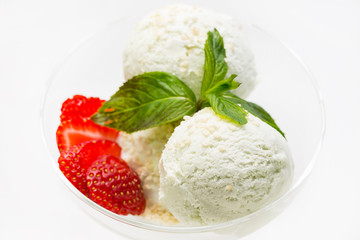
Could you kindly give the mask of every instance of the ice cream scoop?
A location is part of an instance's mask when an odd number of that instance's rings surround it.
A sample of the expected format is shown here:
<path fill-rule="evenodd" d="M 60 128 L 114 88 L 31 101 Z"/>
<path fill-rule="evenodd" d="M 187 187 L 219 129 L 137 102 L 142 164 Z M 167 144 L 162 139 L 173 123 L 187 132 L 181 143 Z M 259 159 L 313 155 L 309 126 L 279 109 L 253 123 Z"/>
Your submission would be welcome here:
<path fill-rule="evenodd" d="M 266 123 L 249 113 L 247 117 L 248 123 L 244 125 L 239 125 L 215 114 L 211 108 L 206 108 L 196 113 L 193 117 L 188 117 L 177 127 L 167 143 L 161 157 L 159 166 L 160 172 L 160 201 L 179 221 L 185 224 L 198 225 L 219 223 L 237 218 L 253 212 L 281 196 L 290 186 L 293 175 L 293 163 L 286 139 L 277 131 Z"/>
<path fill-rule="evenodd" d="M 253 89 L 256 83 L 256 74 L 253 54 L 245 43 L 242 27 L 234 18 L 203 9 L 195 7 L 183 5 L 172 5 L 157 10 L 149 14 L 138 22 L 133 31 L 124 50 L 123 62 L 125 79 L 129 79 L 144 72 L 161 71 L 172 73 L 187 84 L 199 98 L 203 73 L 204 57 L 204 45 L 207 38 L 207 32 L 217 28 L 223 37 L 226 51 L 228 67 L 228 77 L 232 74 L 238 74 L 236 81 L 240 82 L 241 86 L 233 92 L 239 96 L 245 98 Z"/>

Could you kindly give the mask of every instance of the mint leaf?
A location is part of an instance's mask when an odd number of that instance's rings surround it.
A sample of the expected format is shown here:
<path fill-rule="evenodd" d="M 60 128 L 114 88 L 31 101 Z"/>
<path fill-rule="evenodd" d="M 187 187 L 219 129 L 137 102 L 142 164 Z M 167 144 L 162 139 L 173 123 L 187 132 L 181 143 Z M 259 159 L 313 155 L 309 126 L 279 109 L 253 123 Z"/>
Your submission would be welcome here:
<path fill-rule="evenodd" d="M 113 95 L 109 101 L 105 102 L 95 115 L 91 116 L 91 120 L 101 125 L 130 133 L 133 132 L 169 123 L 180 119 L 186 115 L 190 115 L 196 112 L 196 99 L 194 94 L 188 86 L 175 76 L 169 73 L 161 72 L 150 72 L 136 76 L 124 83 L 117 92 Z"/>
<path fill-rule="evenodd" d="M 216 113 L 229 119 L 239 124 L 247 124 L 246 116 L 247 112 L 235 103 L 223 97 L 224 93 L 232 89 L 236 89 L 240 84 L 233 80 L 238 76 L 233 73 L 228 79 L 224 79 L 228 70 L 228 66 L 225 60 L 226 56 L 226 52 L 224 46 L 223 39 L 217 29 L 208 32 L 208 36 L 204 48 L 205 53 L 204 72 L 201 89 L 201 98 L 198 105 L 200 109 L 210 105 Z"/>
<path fill-rule="evenodd" d="M 206 94 L 212 93 L 221 94 L 228 91 L 228 90 L 235 89 L 240 86 L 240 83 L 239 83 L 233 80 L 238 75 L 232 74 L 229 78 L 219 81 L 206 91 Z"/>
<path fill-rule="evenodd" d="M 225 60 L 226 54 L 222 37 L 218 31 L 215 28 L 213 31 L 209 31 L 207 40 L 204 49 L 205 53 L 204 74 L 201 89 L 201 98 L 198 104 L 198 108 L 203 108 L 210 105 L 216 113 L 229 119 L 239 124 L 246 124 L 247 122 L 246 116 L 248 112 L 259 118 L 266 123 L 275 129 L 285 138 L 284 134 L 276 124 L 273 118 L 260 106 L 254 103 L 248 102 L 229 92 L 229 90 L 236 89 L 240 84 L 235 81 L 236 75 L 232 74 L 229 78 L 224 79 L 228 70 L 228 66 Z"/>
<path fill-rule="evenodd" d="M 285 135 L 280 129 L 277 125 L 274 120 L 268 112 L 260 106 L 254 103 L 246 101 L 246 100 L 240 98 L 233 94 L 228 92 L 223 97 L 227 99 L 227 100 L 237 104 L 241 104 L 241 107 L 260 119 L 275 129 L 285 138 Z"/>
<path fill-rule="evenodd" d="M 215 29 L 207 33 L 208 37 L 205 44 L 204 48 L 205 54 L 204 71 L 201 88 L 201 98 L 205 100 L 207 90 L 210 89 L 220 81 L 224 79 L 228 70 L 228 66 L 225 60 L 226 56 L 226 52 L 224 46 L 223 39 L 219 32 Z"/>
<path fill-rule="evenodd" d="M 236 103 L 232 101 L 232 100 L 220 95 L 212 94 L 208 94 L 207 97 L 208 100 L 210 105 L 214 111 L 216 113 L 224 117 L 233 121 L 234 122 L 242 125 L 247 123 L 247 119 L 246 118 L 247 112 L 241 107 Z"/>

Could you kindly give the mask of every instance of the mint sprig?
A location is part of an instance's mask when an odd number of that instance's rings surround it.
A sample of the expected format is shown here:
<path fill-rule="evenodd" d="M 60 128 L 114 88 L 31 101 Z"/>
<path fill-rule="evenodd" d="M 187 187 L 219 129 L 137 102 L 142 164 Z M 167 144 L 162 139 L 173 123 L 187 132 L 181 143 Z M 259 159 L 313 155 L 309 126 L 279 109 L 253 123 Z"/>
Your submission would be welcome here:
<path fill-rule="evenodd" d="M 224 97 L 224 94 L 230 90 L 238 88 L 240 84 L 234 81 L 237 75 L 232 74 L 229 78 L 225 79 L 228 70 L 228 66 L 226 62 L 226 52 L 224 46 L 223 38 L 215 28 L 213 31 L 209 31 L 207 40 L 205 44 L 205 53 L 204 74 L 201 89 L 201 98 L 203 99 L 202 106 L 206 106 L 206 100 L 213 109 L 214 112 L 237 123 L 242 125 L 247 123 L 246 117 L 247 113 L 243 108 L 236 103 Z"/>
<path fill-rule="evenodd" d="M 201 90 L 201 97 L 205 99 L 202 102 L 202 106 L 210 105 L 216 113 L 237 123 L 242 125 L 247 123 L 246 115 L 249 112 L 268 124 L 279 132 L 285 138 L 284 134 L 276 124 L 272 117 L 263 108 L 256 104 L 247 101 L 238 97 L 230 92 L 230 90 L 238 88 L 240 84 L 235 81 L 236 75 L 232 74 L 228 79 L 222 79 L 227 75 L 228 66 L 225 60 L 226 58 L 226 52 L 224 46 L 223 40 L 219 32 L 215 28 L 213 31 L 208 32 L 208 38 L 205 44 L 205 54 L 204 75 Z"/>
<path fill-rule="evenodd" d="M 228 66 L 225 60 L 226 56 L 226 51 L 224 47 L 223 39 L 219 33 L 215 28 L 214 30 L 207 33 L 208 37 L 204 47 L 205 55 L 204 70 L 201 88 L 201 98 L 206 100 L 206 95 L 208 90 L 213 88 L 218 82 L 224 80 L 225 77 L 228 70 Z"/>
<path fill-rule="evenodd" d="M 109 101 L 105 102 L 95 115 L 91 116 L 91 120 L 101 125 L 130 133 L 176 121 L 182 118 L 186 115 L 191 115 L 196 112 L 196 97 L 189 87 L 175 76 L 171 74 L 163 72 L 149 72 L 134 77 L 128 81 L 113 95 Z"/>
<path fill-rule="evenodd" d="M 224 45 L 223 39 L 218 30 L 208 31 L 208 37 L 204 46 L 205 56 L 204 71 L 201 88 L 200 97 L 197 102 L 194 92 L 187 85 L 174 75 L 164 72 L 149 72 L 136 76 L 124 83 L 116 93 L 106 102 L 102 106 L 91 118 L 91 120 L 101 125 L 130 133 L 141 130 L 162 125 L 180 120 L 186 115 L 191 115 L 202 108 L 211 107 L 219 116 L 229 119 L 235 123 L 242 125 L 247 123 L 246 115 L 250 112 L 275 129 L 285 137 L 283 133 L 269 114 L 261 107 L 254 103 L 248 102 L 234 95 L 230 91 L 240 86 L 240 83 L 233 80 L 238 76 L 233 73 L 229 78 L 225 78 L 227 74 L 228 68 L 226 61 L 226 52 Z"/>

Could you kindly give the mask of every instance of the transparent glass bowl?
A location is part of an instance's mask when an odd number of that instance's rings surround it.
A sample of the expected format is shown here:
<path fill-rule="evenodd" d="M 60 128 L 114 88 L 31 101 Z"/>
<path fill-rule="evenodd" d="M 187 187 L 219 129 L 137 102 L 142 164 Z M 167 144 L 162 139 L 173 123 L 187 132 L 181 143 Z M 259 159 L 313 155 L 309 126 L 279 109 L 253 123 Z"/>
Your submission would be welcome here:
<path fill-rule="evenodd" d="M 224 237 L 228 239 L 237 239 L 256 230 L 274 218 L 289 204 L 300 188 L 312 169 L 322 143 L 325 129 L 324 106 L 317 85 L 306 66 L 293 52 L 278 40 L 258 27 L 250 25 L 245 28 L 247 41 L 254 53 L 260 82 L 254 91 L 248 99 L 261 105 L 274 117 L 280 127 L 285 133 L 290 146 L 295 164 L 294 181 L 288 192 L 279 199 L 263 208 L 249 215 L 225 223 L 207 226 L 195 227 L 173 226 L 169 227 L 152 223 L 135 216 L 119 216 L 99 206 L 81 194 L 63 175 L 58 167 L 57 161 L 59 154 L 57 147 L 55 134 L 59 123 L 61 105 L 64 100 L 76 94 L 81 94 L 89 96 L 96 96 L 107 99 L 117 90 L 123 80 L 122 63 L 122 52 L 128 36 L 135 23 L 134 17 L 113 22 L 75 47 L 53 72 L 46 86 L 41 114 L 43 137 L 56 173 L 62 180 L 81 207 L 96 219 L 105 225 L 123 235 L 133 239 L 140 239 L 145 236 L 149 239 L 205 239 L 209 240 Z"/>

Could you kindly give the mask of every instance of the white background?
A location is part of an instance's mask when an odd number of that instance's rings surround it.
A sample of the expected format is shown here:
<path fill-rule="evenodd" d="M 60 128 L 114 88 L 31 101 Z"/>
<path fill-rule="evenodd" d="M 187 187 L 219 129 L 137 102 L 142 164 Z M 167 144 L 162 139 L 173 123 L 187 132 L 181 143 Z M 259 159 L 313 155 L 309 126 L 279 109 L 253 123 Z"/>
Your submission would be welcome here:
<path fill-rule="evenodd" d="M 32 1 L 0 0 L 0 203 L 0 239 L 124 239 L 97 223 L 74 204 L 53 170 L 42 143 L 39 124 L 41 95 L 52 68 L 75 44 L 107 23 L 135 11 L 147 11 L 175 1 L 66 0 L 56 1 Z M 324 97 L 327 117 L 327 130 L 324 145 L 314 170 L 303 189 L 292 204 L 276 219 L 258 231 L 246 237 L 245 240 L 272 239 L 280 240 L 315 239 L 360 239 L 360 158 L 358 154 L 360 147 L 360 1 L 340 0 L 294 1 L 268 0 L 234 1 L 219 0 L 215 1 L 184 1 L 216 10 L 219 5 L 229 14 L 236 14 L 236 9 L 241 8 L 246 10 L 246 18 L 262 27 L 281 39 L 297 52 L 309 66 L 318 81 Z"/>

